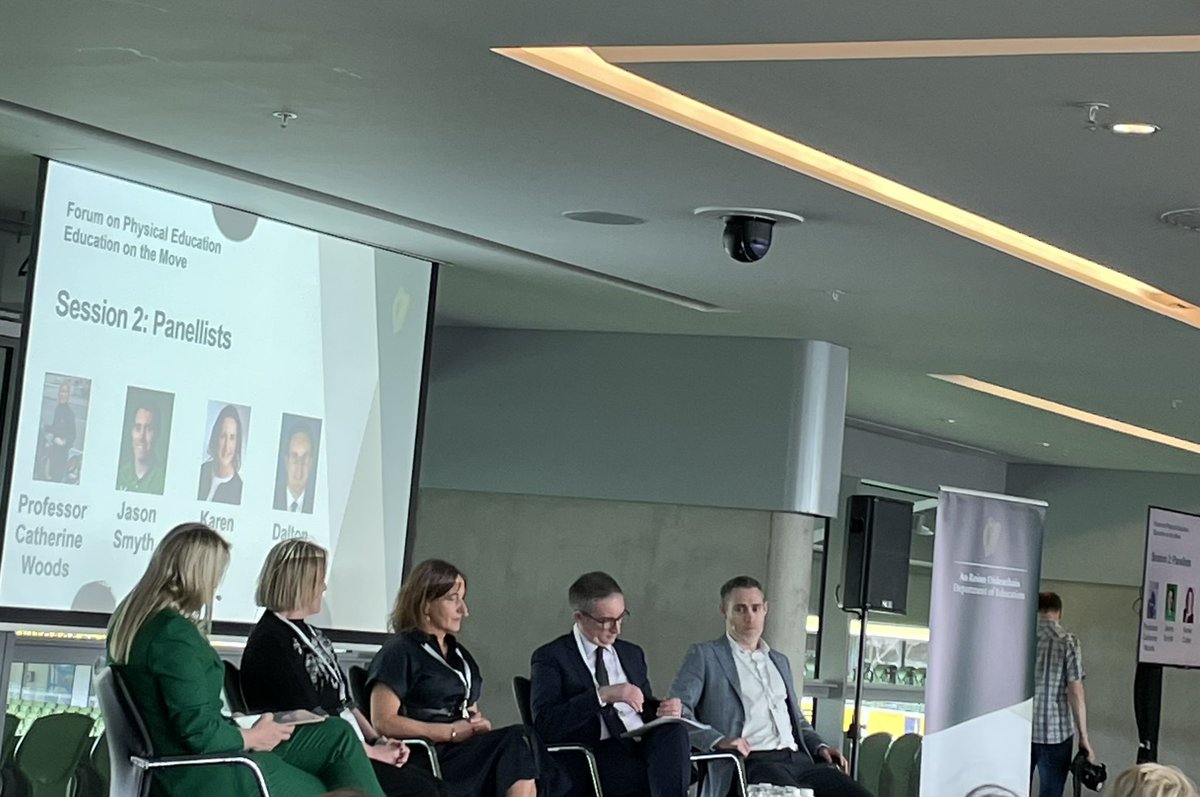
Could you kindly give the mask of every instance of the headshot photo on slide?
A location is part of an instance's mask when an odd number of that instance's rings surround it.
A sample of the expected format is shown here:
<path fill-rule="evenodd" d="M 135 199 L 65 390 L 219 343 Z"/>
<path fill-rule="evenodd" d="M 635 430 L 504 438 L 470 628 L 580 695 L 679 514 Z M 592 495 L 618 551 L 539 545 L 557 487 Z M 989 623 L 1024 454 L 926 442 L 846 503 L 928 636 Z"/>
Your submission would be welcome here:
<path fill-rule="evenodd" d="M 169 445 L 174 398 L 174 394 L 130 385 L 127 389 L 123 428 L 121 433 L 116 484 L 116 490 L 149 494 L 162 495 L 165 487 L 165 471 Z"/>
<path fill-rule="evenodd" d="M 248 441 L 250 414 L 250 407 L 221 401 L 209 401 L 205 426 L 203 460 L 200 469 L 197 500 L 236 505 L 241 504 L 243 485 L 241 470 L 242 456 Z"/>
<path fill-rule="evenodd" d="M 32 476 L 34 480 L 78 485 L 81 476 L 84 442 L 91 387 L 91 379 L 48 372 L 45 376 L 41 399 L 41 414 Z"/>
<path fill-rule="evenodd" d="M 1173 583 L 1168 583 L 1167 587 L 1164 614 L 1164 620 L 1167 622 L 1175 622 L 1177 618 L 1177 599 L 1178 585 Z"/>
<path fill-rule="evenodd" d="M 303 416 L 283 413 L 282 417 L 273 507 L 277 510 L 312 514 L 315 496 L 315 483 L 319 450 L 321 420 Z"/>

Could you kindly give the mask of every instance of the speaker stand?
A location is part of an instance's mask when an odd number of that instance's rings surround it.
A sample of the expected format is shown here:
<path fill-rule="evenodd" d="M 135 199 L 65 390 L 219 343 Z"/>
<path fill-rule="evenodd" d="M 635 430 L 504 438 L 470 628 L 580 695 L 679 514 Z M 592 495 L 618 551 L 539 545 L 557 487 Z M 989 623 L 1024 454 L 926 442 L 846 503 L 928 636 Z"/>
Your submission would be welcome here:
<path fill-rule="evenodd" d="M 851 723 L 849 730 L 851 737 L 851 745 L 849 763 L 850 776 L 857 780 L 858 772 L 858 755 L 861 742 L 861 710 L 865 677 L 864 669 L 865 663 L 865 647 L 867 632 L 867 624 L 868 610 L 864 607 L 858 614 L 860 621 L 855 689 Z"/>

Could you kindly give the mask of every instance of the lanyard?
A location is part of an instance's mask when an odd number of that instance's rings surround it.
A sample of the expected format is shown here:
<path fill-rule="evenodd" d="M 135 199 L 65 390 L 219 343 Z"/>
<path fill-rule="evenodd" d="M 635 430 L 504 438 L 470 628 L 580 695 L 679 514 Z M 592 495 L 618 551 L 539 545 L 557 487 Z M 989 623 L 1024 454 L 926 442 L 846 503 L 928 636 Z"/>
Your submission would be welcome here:
<path fill-rule="evenodd" d="M 294 633 L 315 655 L 321 668 L 327 673 L 338 688 L 340 702 L 346 706 L 349 702 L 346 684 L 339 667 L 334 656 L 307 636 L 293 623 L 281 614 L 275 614 L 279 619 L 291 629 Z"/>
<path fill-rule="evenodd" d="M 469 719 L 468 707 L 470 699 L 472 681 L 471 668 L 465 657 L 460 653 L 460 658 L 463 662 L 465 672 L 454 667 L 436 650 L 426 641 L 422 646 L 428 653 L 454 673 L 463 684 L 465 689 L 461 710 L 462 718 Z"/>

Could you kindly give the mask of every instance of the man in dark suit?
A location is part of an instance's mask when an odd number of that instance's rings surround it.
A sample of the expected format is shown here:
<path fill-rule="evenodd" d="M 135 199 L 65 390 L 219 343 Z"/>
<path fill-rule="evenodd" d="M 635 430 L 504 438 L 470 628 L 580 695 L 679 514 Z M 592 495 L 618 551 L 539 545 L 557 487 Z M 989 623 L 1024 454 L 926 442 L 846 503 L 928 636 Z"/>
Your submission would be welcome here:
<path fill-rule="evenodd" d="M 604 797 L 684 797 L 690 783 L 690 743 L 683 723 L 670 723 L 654 729 L 635 739 L 621 738 L 657 716 L 681 716 L 681 703 L 677 699 L 658 701 L 653 698 L 642 648 L 619 639 L 623 622 L 629 615 L 619 586 L 610 575 L 596 571 L 579 577 L 568 590 L 575 623 L 573 630 L 534 651 L 531 662 L 531 705 L 534 727 L 545 743 L 578 743 L 590 746 L 596 757 Z M 587 782 L 582 770 L 573 773 L 576 783 Z"/>
<path fill-rule="evenodd" d="M 826 744 L 802 715 L 787 656 L 769 648 L 761 636 L 768 607 L 760 582 L 746 575 L 732 578 L 721 587 L 721 612 L 726 621 L 726 632 L 719 639 L 690 646 L 670 693 L 682 699 L 683 715 L 712 727 L 692 730 L 692 744 L 700 750 L 734 750 L 745 756 L 747 782 L 811 788 L 817 797 L 871 797 L 870 793 L 845 774 L 846 761 L 839 751 Z M 730 789 L 732 766 L 716 761 L 709 769 L 700 797 L 725 797 Z"/>
<path fill-rule="evenodd" d="M 273 508 L 279 510 L 309 514 L 313 512 L 314 495 L 312 480 L 315 444 L 314 435 L 303 421 L 297 421 L 292 426 L 286 438 L 286 446 L 282 447 Z"/>

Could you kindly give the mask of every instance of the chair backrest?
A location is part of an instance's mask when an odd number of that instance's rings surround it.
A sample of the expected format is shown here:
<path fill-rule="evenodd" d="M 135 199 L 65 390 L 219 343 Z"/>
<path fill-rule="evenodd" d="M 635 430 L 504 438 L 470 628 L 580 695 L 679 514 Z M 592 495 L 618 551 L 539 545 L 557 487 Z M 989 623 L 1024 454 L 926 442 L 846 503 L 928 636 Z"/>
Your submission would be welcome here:
<path fill-rule="evenodd" d="M 131 756 L 153 757 L 153 749 L 146 729 L 118 672 L 109 667 L 101 671 L 94 679 L 96 693 L 106 725 L 105 735 L 109 758 L 110 793 L 138 797 L 147 793 L 149 783 L 145 780 L 143 770 L 130 762 Z"/>
<path fill-rule="evenodd" d="M 531 708 L 531 683 L 530 679 L 522 676 L 514 676 L 512 680 L 512 684 L 514 699 L 523 724 L 532 727 L 533 722 Z"/>
<path fill-rule="evenodd" d="M 352 665 L 347 672 L 347 680 L 352 699 L 365 716 L 370 720 L 370 700 L 366 690 L 367 674 L 366 669 L 358 665 Z"/>
<path fill-rule="evenodd" d="M 920 785 L 921 765 L 922 749 L 918 746 L 914 760 L 914 765 L 910 774 L 907 797 L 920 797 Z"/>
<path fill-rule="evenodd" d="M 858 765 L 857 782 L 874 795 L 879 793 L 881 775 L 885 758 L 892 741 L 891 734 L 880 732 L 868 736 L 861 741 L 858 756 Z"/>
<path fill-rule="evenodd" d="M 101 794 L 108 795 L 111 769 L 107 739 L 107 731 L 98 737 L 89 756 L 89 761 L 91 770 L 97 778 L 101 787 Z"/>
<path fill-rule="evenodd" d="M 878 793 L 879 797 L 907 797 L 921 745 L 922 737 L 918 734 L 905 734 L 893 741 L 887 750 L 882 769 Z"/>
<path fill-rule="evenodd" d="M 16 734 L 21 721 L 20 717 L 12 713 L 5 713 L 3 730 L 0 736 L 0 767 L 8 765 L 12 758 L 16 742 Z"/>
<path fill-rule="evenodd" d="M 73 797 L 77 770 L 89 745 L 93 720 L 86 715 L 75 713 L 61 713 L 40 717 L 32 723 L 17 749 L 14 758 L 15 767 L 29 786 L 28 797 Z"/>
<path fill-rule="evenodd" d="M 242 714 L 248 713 L 246 700 L 242 691 L 239 668 L 232 662 L 227 660 L 223 660 L 224 670 L 224 679 L 223 690 L 230 712 Z"/>
<path fill-rule="evenodd" d="M 108 759 L 107 745 L 105 736 L 102 732 L 90 746 L 90 752 L 86 754 L 77 770 L 78 780 L 74 797 L 110 797 L 108 776 L 110 765 Z"/>

